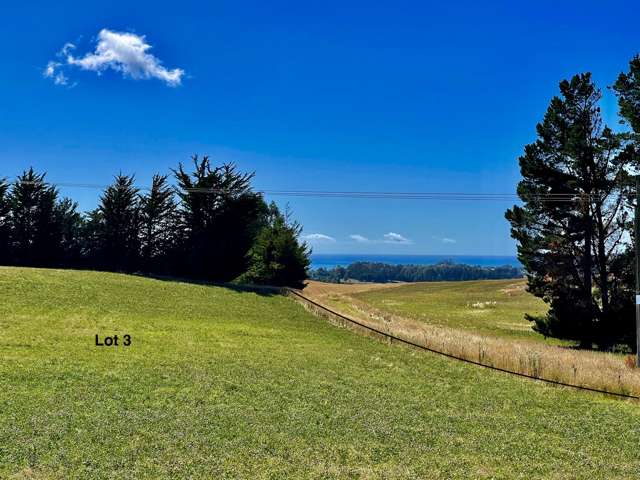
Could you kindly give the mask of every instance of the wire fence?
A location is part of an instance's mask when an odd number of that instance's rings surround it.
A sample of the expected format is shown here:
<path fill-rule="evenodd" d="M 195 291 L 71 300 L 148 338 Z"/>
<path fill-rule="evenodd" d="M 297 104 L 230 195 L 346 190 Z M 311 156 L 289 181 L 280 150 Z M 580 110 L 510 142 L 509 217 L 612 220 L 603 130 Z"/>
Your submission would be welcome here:
<path fill-rule="evenodd" d="M 640 400 L 640 397 L 634 395 L 604 390 L 578 385 L 566 383 L 513 371 L 443 352 L 391 334 L 346 316 L 327 307 L 307 297 L 297 290 L 290 288 L 284 288 L 283 291 L 287 294 L 291 295 L 306 306 L 310 305 L 324 313 L 338 318 L 341 323 L 345 326 L 354 326 L 374 335 L 392 342 L 396 342 L 456 360 L 516 376 L 560 386 L 623 398 Z"/>

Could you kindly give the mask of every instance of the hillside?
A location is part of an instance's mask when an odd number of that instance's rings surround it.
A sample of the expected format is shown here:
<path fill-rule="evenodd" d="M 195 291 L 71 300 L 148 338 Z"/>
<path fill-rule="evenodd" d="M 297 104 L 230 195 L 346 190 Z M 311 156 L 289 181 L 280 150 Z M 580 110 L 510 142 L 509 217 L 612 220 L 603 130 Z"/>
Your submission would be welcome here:
<path fill-rule="evenodd" d="M 508 280 L 487 280 L 460 282 L 430 282 L 403 285 L 390 289 L 374 289 L 357 293 L 354 297 L 382 310 L 427 323 L 468 330 L 477 333 L 527 340 L 544 341 L 543 336 L 531 330 L 531 323 L 524 318 L 524 313 L 535 315 L 543 314 L 547 307 L 543 301 L 526 292 L 524 279 Z"/>
<path fill-rule="evenodd" d="M 95 272 L 0 268 L 0 478 L 365 478 L 632 478 L 639 473 L 640 410 L 638 404 L 544 385 L 365 338 L 324 323 L 287 298 L 235 291 L 230 289 Z M 102 341 L 106 335 L 131 335 L 131 346 L 103 347 L 94 345 L 96 333 Z"/>

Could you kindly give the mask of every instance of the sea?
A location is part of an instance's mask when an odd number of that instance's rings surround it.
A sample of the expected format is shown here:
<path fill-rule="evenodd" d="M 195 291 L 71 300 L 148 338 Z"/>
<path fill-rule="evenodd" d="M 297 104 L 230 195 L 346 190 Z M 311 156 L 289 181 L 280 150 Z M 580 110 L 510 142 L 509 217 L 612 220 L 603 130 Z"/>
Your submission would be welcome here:
<path fill-rule="evenodd" d="M 508 265 L 516 267 L 522 267 L 516 256 L 464 255 L 397 255 L 375 254 L 311 254 L 311 269 L 323 268 L 330 269 L 339 266 L 345 267 L 356 262 L 374 262 L 401 265 L 413 264 L 418 265 L 431 265 L 447 261 L 460 264 L 489 267 L 494 267 Z"/>

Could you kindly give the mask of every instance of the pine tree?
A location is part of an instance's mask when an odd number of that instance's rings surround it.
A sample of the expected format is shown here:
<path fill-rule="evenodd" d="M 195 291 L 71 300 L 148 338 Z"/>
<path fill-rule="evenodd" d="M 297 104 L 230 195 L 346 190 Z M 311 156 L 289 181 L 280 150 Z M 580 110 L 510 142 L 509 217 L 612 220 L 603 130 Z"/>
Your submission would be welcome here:
<path fill-rule="evenodd" d="M 621 73 L 614 85 L 613 89 L 618 99 L 620 115 L 636 135 L 640 135 L 640 55 L 636 55 L 629 63 L 629 71 Z M 639 140 L 636 136 L 636 142 Z"/>
<path fill-rule="evenodd" d="M 55 221 L 58 231 L 60 258 L 60 265 L 66 267 L 78 267 L 83 266 L 82 249 L 82 235 L 84 231 L 84 219 L 77 209 L 77 203 L 67 198 L 65 198 L 57 203 L 55 210 Z"/>
<path fill-rule="evenodd" d="M 141 253 L 142 268 L 148 272 L 157 272 L 165 268 L 169 254 L 172 249 L 176 232 L 176 206 L 173 198 L 174 192 L 167 182 L 167 175 L 153 175 L 151 190 L 140 197 L 140 219 Z"/>
<path fill-rule="evenodd" d="M 280 286 L 289 286 L 297 288 L 303 288 L 310 263 L 309 257 L 310 251 L 307 245 L 298 241 L 302 228 L 297 222 L 290 221 L 290 213 L 282 215 L 275 203 L 270 203 L 267 219 L 267 223 L 261 230 L 257 236 L 254 244 L 248 253 L 249 265 L 247 272 L 239 277 L 238 281 L 245 283 L 251 283 Z"/>
<path fill-rule="evenodd" d="M 82 262 L 87 268 L 98 269 L 106 269 L 105 263 L 101 256 L 101 252 L 103 223 L 103 217 L 98 207 L 85 214 L 82 222 L 80 236 L 80 245 Z"/>
<path fill-rule="evenodd" d="M 10 247 L 11 241 L 11 223 L 10 214 L 9 187 L 7 180 L 3 178 L 4 179 L 0 179 L 0 265 L 6 265 L 11 262 L 12 258 Z"/>
<path fill-rule="evenodd" d="M 629 70 L 620 74 L 612 88 L 618 99 L 620 122 L 629 126 L 631 130 L 619 135 L 625 140 L 625 147 L 622 155 L 625 155 L 629 166 L 629 174 L 627 180 L 627 206 L 632 212 L 637 201 L 635 187 L 635 176 L 640 175 L 640 55 L 636 55 L 629 63 Z M 621 277 L 623 278 L 630 296 L 635 288 L 635 235 L 634 222 L 631 218 L 626 225 L 630 240 L 623 258 L 619 260 L 622 272 Z M 633 328 L 624 330 L 628 337 L 628 342 L 632 347 L 636 347 Z M 630 307 L 626 317 L 632 317 L 633 313 Z"/>
<path fill-rule="evenodd" d="M 90 243 L 93 250 L 90 255 L 97 263 L 98 267 L 106 270 L 132 272 L 139 267 L 140 260 L 139 241 L 139 204 L 138 195 L 139 191 L 134 185 L 135 177 L 120 174 L 115 177 L 113 184 L 107 187 L 100 199 L 99 208 L 90 215 L 88 230 L 93 230 L 94 241 Z"/>
<path fill-rule="evenodd" d="M 257 281 L 300 286 L 305 278 L 308 265 L 308 253 L 306 245 L 298 243 L 299 225 L 280 214 L 275 205 L 267 206 L 261 195 L 252 190 L 253 173 L 239 173 L 233 163 L 212 167 L 207 156 L 201 159 L 194 155 L 195 172 L 187 173 L 181 164 L 174 172 L 178 181 L 180 205 L 174 201 L 174 191 L 164 175 L 154 175 L 150 192 L 141 195 L 134 184 L 134 177 L 120 174 L 102 194 L 98 207 L 84 216 L 78 212 L 76 203 L 66 198 L 59 200 L 56 188 L 46 182 L 45 176 L 29 168 L 10 187 L 5 180 L 0 180 L 0 263 L 30 266 L 84 267 L 129 272 L 140 270 L 218 281 L 233 281 L 253 266 Z M 266 269 L 261 262 L 272 257 Z"/>
<path fill-rule="evenodd" d="M 518 159 L 523 179 L 518 186 L 518 194 L 525 205 L 513 207 L 505 213 L 511 225 L 511 233 L 518 243 L 518 256 L 526 271 L 529 291 L 549 303 L 550 308 L 546 317 L 527 317 L 534 322 L 534 329 L 548 336 L 577 340 L 586 348 L 594 343 L 603 348 L 611 344 L 626 327 L 619 322 L 625 322 L 630 298 L 623 277 L 621 258 L 625 250 L 625 226 L 628 221 L 628 211 L 625 207 L 623 186 L 628 157 L 621 152 L 621 139 L 608 128 L 603 126 L 598 105 L 601 95 L 587 72 L 560 83 L 561 97 L 553 98 L 541 123 L 537 125 L 538 140 L 525 147 L 524 155 Z M 564 195 L 571 200 L 551 201 L 549 195 Z"/>
<path fill-rule="evenodd" d="M 207 280 L 224 281 L 231 281 L 247 269 L 246 255 L 264 221 L 266 206 L 261 196 L 251 190 L 251 183 L 254 173 L 238 173 L 234 164 L 226 164 L 213 168 L 207 155 L 200 160 L 195 154 L 192 159 L 195 170 L 188 174 L 181 163 L 174 172 L 179 188 L 178 194 L 181 201 L 180 214 L 184 236 L 180 249 L 183 257 L 182 266 L 184 274 Z"/>
<path fill-rule="evenodd" d="M 56 206 L 58 193 L 56 189 L 44 181 L 45 174 L 38 174 L 31 168 L 21 175 L 13 185 L 9 198 L 11 214 L 12 249 L 15 263 L 20 265 L 33 266 L 55 266 L 61 263 L 60 237 L 60 230 L 56 215 Z"/>

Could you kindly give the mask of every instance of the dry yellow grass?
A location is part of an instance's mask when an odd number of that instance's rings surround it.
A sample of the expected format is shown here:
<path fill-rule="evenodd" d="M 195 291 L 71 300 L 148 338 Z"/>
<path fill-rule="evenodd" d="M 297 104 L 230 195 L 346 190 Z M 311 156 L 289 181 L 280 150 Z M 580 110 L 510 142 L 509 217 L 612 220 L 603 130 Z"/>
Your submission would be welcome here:
<path fill-rule="evenodd" d="M 346 284 L 326 283 L 312 280 L 308 280 L 304 289 L 304 294 L 315 299 L 320 299 L 328 295 L 351 295 L 359 293 L 362 293 L 373 290 L 379 290 L 397 287 L 407 283 L 354 283 Z"/>
<path fill-rule="evenodd" d="M 608 353 L 577 350 L 566 347 L 480 334 L 439 325 L 432 325 L 380 310 L 349 294 L 363 292 L 367 287 L 363 285 L 339 285 L 327 287 L 323 285 L 309 285 L 313 288 L 305 289 L 304 294 L 316 301 L 365 324 L 387 332 L 393 335 L 441 352 L 495 367 L 540 378 L 613 392 L 640 396 L 640 370 L 628 368 L 622 356 Z M 369 284 L 369 290 L 380 288 L 378 284 Z"/>

